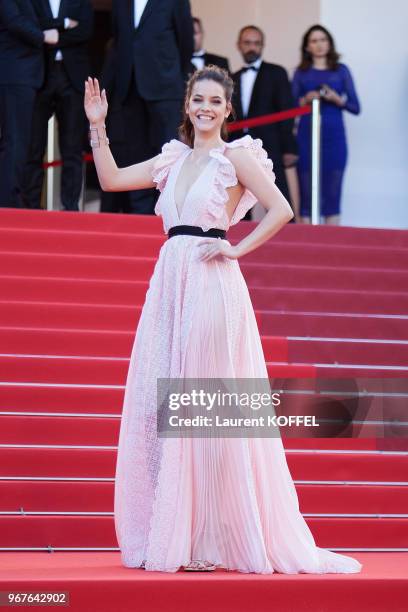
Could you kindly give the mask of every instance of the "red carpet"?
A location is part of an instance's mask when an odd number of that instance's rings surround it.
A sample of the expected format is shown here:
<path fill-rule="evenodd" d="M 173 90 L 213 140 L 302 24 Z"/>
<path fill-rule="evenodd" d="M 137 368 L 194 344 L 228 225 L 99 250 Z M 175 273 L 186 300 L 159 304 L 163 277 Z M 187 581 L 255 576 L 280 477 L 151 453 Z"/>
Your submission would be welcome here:
<path fill-rule="evenodd" d="M 400 553 L 354 553 L 355 557 L 364 564 L 364 573 L 351 575 L 339 575 L 329 574 L 321 576 L 303 574 L 295 575 L 248 575 L 219 570 L 209 574 L 189 573 L 181 571 L 175 574 L 168 574 L 121 567 L 119 553 L 72 553 L 11 553 L 0 555 L 0 589 L 18 591 L 39 590 L 68 591 L 70 595 L 70 608 L 76 612 L 132 612 L 139 610 L 178 612 L 246 612 L 253 610 L 260 612 L 274 611 L 281 612 L 342 612 L 354 610 L 361 612 L 402 612 L 406 610 L 406 601 L 408 568 L 407 555 Z M 33 608 L 18 608 L 28 610 Z"/>
<path fill-rule="evenodd" d="M 406 438 L 314 439 L 285 439 L 288 463 L 298 491 L 300 507 L 320 546 L 351 553 L 364 564 L 362 575 L 255 576 L 219 571 L 210 575 L 150 573 L 121 567 L 113 523 L 113 480 L 122 401 L 129 356 L 148 281 L 163 240 L 159 218 L 101 214 L 53 213 L 2 209 L 0 219 L 0 589 L 70 590 L 73 610 L 225 610 L 384 610 L 404 608 L 403 591 L 408 585 L 408 442 Z M 406 377 L 408 369 L 408 234 L 401 231 L 288 225 L 274 240 L 240 261 L 255 308 L 270 376 Z M 242 223 L 231 232 L 233 243 L 250 230 L 251 224 Z M 380 406 L 374 403 L 371 414 L 381 419 Z M 405 410 L 405 398 L 401 398 L 401 413 Z"/>

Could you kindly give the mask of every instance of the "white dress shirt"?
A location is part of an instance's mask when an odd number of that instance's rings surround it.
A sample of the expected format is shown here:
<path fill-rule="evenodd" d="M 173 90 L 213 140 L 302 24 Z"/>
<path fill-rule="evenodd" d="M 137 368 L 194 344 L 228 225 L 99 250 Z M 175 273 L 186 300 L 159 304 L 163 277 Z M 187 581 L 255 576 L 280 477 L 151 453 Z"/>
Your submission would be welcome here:
<path fill-rule="evenodd" d="M 135 0 L 134 5 L 134 27 L 137 28 L 139 24 L 142 15 L 148 0 Z"/>
<path fill-rule="evenodd" d="M 58 18 L 61 0 L 49 0 L 49 2 L 52 14 L 55 20 Z M 60 61 L 63 59 L 62 54 L 60 50 L 58 50 L 56 54 L 55 59 L 56 61 Z M 68 26 L 69 18 L 64 18 L 64 28 L 66 29 Z"/>
<path fill-rule="evenodd" d="M 199 51 L 195 52 L 194 53 L 191 59 L 191 63 L 199 70 L 203 68 L 205 64 L 205 60 L 204 58 L 205 52 L 204 48 Z"/>
<path fill-rule="evenodd" d="M 241 102 L 243 114 L 243 117 L 247 117 L 253 90 L 254 85 L 258 72 L 254 70 L 247 70 L 241 74 L 240 80 L 241 90 Z M 246 64 L 246 66 L 252 66 L 258 70 L 262 62 L 262 58 L 257 58 L 259 59 L 250 64 Z"/>

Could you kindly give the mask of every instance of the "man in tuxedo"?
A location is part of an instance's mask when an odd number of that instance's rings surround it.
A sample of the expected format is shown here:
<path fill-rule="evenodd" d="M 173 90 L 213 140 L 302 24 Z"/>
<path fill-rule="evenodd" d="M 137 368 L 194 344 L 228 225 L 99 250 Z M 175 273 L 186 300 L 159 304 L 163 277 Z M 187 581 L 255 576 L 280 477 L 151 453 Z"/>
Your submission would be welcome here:
<path fill-rule="evenodd" d="M 22 207 L 21 195 L 22 177 L 28 151 L 33 108 L 36 90 L 41 86 L 44 74 L 43 57 L 43 46 L 55 43 L 59 33 L 52 29 L 43 31 L 36 16 L 31 0 L 1 0 L 0 5 L 0 207 Z"/>
<path fill-rule="evenodd" d="M 42 28 L 54 28 L 58 30 L 58 40 L 52 48 L 47 48 L 45 55 L 45 80 L 36 97 L 31 135 L 30 151 L 24 174 L 24 198 L 26 206 L 39 209 L 44 173 L 42 165 L 47 142 L 48 120 L 55 113 L 58 124 L 59 143 L 62 160 L 61 193 L 61 203 L 64 210 L 77 210 L 82 187 L 83 175 L 83 162 L 82 157 L 86 123 L 83 108 L 84 82 L 89 75 L 89 65 L 87 45 L 93 31 L 93 10 L 90 0 L 36 0 L 35 5 L 38 18 Z"/>
<path fill-rule="evenodd" d="M 233 75 L 235 90 L 233 103 L 237 120 L 255 117 L 285 110 L 295 106 L 287 73 L 283 67 L 262 60 L 262 53 L 264 45 L 264 33 L 256 26 L 247 26 L 242 28 L 239 34 L 237 45 L 245 63 L 244 67 Z M 276 184 L 286 198 L 290 201 L 288 186 L 284 168 L 293 166 L 297 160 L 297 145 L 293 132 L 294 120 L 287 120 L 282 122 L 270 124 L 231 133 L 231 140 L 241 137 L 248 132 L 252 137 L 262 139 L 264 147 L 273 162 L 276 179 Z"/>
<path fill-rule="evenodd" d="M 112 133 L 108 118 L 108 131 L 114 138 L 120 157 L 121 166 L 141 162 L 159 153 L 163 144 L 177 136 L 178 127 L 181 122 L 185 83 L 189 70 L 193 46 L 193 30 L 189 0 L 113 0 L 112 10 L 114 42 L 112 54 L 115 62 L 114 102 L 115 108 L 120 104 L 121 108 L 120 118 L 116 111 Z M 156 189 L 129 191 L 127 213 L 152 214 L 157 196 Z M 106 209 L 102 198 L 102 211 Z"/>
<path fill-rule="evenodd" d="M 192 72 L 210 64 L 216 65 L 230 72 L 229 63 L 227 58 L 209 53 L 203 48 L 204 34 L 204 30 L 200 19 L 196 17 L 193 18 L 194 36 L 194 52 L 191 60 L 192 66 Z"/>

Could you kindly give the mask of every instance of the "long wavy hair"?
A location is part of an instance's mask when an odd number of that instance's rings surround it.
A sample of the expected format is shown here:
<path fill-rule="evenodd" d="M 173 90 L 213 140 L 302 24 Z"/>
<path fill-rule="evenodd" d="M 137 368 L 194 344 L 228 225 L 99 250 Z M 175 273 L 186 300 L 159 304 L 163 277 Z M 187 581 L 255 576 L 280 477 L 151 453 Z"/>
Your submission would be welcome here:
<path fill-rule="evenodd" d="M 223 87 L 227 103 L 231 103 L 234 87 L 233 81 L 226 70 L 211 64 L 194 72 L 189 79 L 187 83 L 183 108 L 183 119 L 182 123 L 179 127 L 179 136 L 182 141 L 189 146 L 193 148 L 194 140 L 194 127 L 186 111 L 187 104 L 191 96 L 194 85 L 200 81 L 207 80 L 211 80 L 219 84 Z M 221 136 L 223 140 L 228 140 L 227 118 L 225 118 L 221 128 Z M 236 117 L 233 108 L 231 112 L 232 117 Z"/>
<path fill-rule="evenodd" d="M 307 70 L 312 66 L 313 62 L 312 54 L 306 50 L 308 45 L 310 35 L 315 31 L 321 31 L 327 36 L 329 43 L 329 50 L 327 56 L 327 61 L 328 69 L 332 70 L 336 70 L 339 64 L 340 54 L 336 51 L 335 44 L 333 37 L 326 28 L 318 24 L 317 24 L 310 27 L 303 36 L 301 47 L 301 61 L 298 67 L 301 70 Z"/>

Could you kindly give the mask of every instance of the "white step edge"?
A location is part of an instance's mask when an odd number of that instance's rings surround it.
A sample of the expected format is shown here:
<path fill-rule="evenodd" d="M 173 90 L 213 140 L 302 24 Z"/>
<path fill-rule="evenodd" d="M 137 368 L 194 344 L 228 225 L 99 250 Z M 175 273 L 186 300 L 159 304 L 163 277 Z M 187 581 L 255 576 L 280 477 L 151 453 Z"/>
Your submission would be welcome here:
<path fill-rule="evenodd" d="M 373 449 L 358 449 L 354 450 L 350 449 L 311 449 L 307 448 L 293 449 L 284 448 L 286 453 L 297 453 L 320 454 L 353 454 L 376 455 L 395 455 L 406 456 L 408 455 L 408 451 L 393 451 Z M 67 416 L 95 417 L 102 418 L 100 417 L 117 418 L 121 418 L 121 414 L 112 414 L 78 413 L 41 413 L 35 412 L 31 413 L 21 412 L 13 412 L 0 412 L 0 415 L 23 416 Z M 103 447 L 96 445 L 86 445 L 85 448 L 99 449 Z M 119 448 L 116 446 L 114 447 L 107 447 L 110 448 Z M 20 445 L 13 445 L 13 447 L 20 446 Z M 22 445 L 24 447 L 29 445 Z M 0 449 L 2 446 L 0 443 Z"/>
<path fill-rule="evenodd" d="M 91 482 L 115 482 L 115 477 L 80 477 L 58 476 L 49 476 L 45 475 L 39 476 L 33 476 L 27 475 L 23 476 L 3 475 L 0 477 L 0 481 L 38 481 L 42 482 L 48 481 Z M 348 480 L 299 480 L 293 479 L 294 484 L 317 485 L 358 486 L 408 486 L 408 481 L 370 481 Z"/>
<path fill-rule="evenodd" d="M 33 417 L 45 416 L 51 418 L 65 417 L 76 418 L 82 417 L 93 418 L 121 418 L 121 414 L 100 414 L 68 413 L 44 413 L 34 412 L 30 413 L 26 412 L 0 412 L 0 416 L 12 416 L 25 418 L 28 416 L 35 416 Z M 364 420 L 359 420 L 353 419 L 347 422 L 348 425 L 360 425 L 383 426 L 404 427 L 408 427 L 408 421 L 401 421 L 393 420 L 389 421 L 368 419 Z M 320 422 L 333 422 L 333 420 L 327 419 L 320 419 Z M 364 394 L 365 398 L 366 394 Z"/>
<path fill-rule="evenodd" d="M 400 456 L 408 456 L 408 451 L 394 451 L 370 449 L 358 449 L 354 450 L 350 449 L 312 449 L 306 448 L 302 449 L 285 449 L 285 453 L 330 454 L 353 454 L 383 456 L 393 455 Z M 33 447 L 48 448 L 82 448 L 98 450 L 103 449 L 117 449 L 117 446 L 82 445 L 81 446 L 69 445 L 46 445 L 12 444 L 0 444 L 0 448 L 29 448 Z M 110 417 L 119 418 L 121 415 L 109 415 Z M 86 414 L 80 416 L 95 416 Z M 61 416 L 61 414 L 57 412 L 56 416 Z M 70 414 L 66 415 L 62 414 L 62 416 L 71 416 Z M 48 416 L 48 412 L 43 414 Z M 106 415 L 98 415 L 102 417 Z M 37 413 L 32 414 L 37 415 Z"/>
<path fill-rule="evenodd" d="M 348 368 L 351 369 L 378 370 L 382 370 L 387 371 L 391 370 L 402 371 L 408 371 L 408 366 L 372 364 L 359 364 L 337 363 L 297 362 L 266 361 L 266 365 L 272 366 L 276 365 L 283 366 L 297 366 L 322 367 L 336 369 Z M 0 357 L 22 359 L 32 358 L 39 359 L 53 359 L 99 361 L 115 361 L 130 362 L 130 357 L 91 356 L 85 355 L 68 355 L 38 354 L 2 353 Z"/>
<path fill-rule="evenodd" d="M 0 381 L 0 386 L 13 387 L 28 387 L 55 388 L 76 388 L 99 389 L 125 389 L 125 385 L 82 384 L 70 383 L 56 383 L 34 382 L 27 382 L 5 381 Z"/>
<path fill-rule="evenodd" d="M 96 336 L 117 334 L 122 336 L 135 335 L 135 329 L 124 330 L 122 329 L 105 329 L 83 328 L 61 327 L 50 327 L 34 325 L 0 325 L 0 332 L 5 331 L 17 331 L 49 333 L 49 332 L 66 333 L 89 333 Z M 383 338 L 337 337 L 322 337 L 306 335 L 304 336 L 283 336 L 267 334 L 261 334 L 262 339 L 284 338 L 291 341 L 304 342 L 326 343 L 324 342 L 359 344 L 379 344 L 408 345 L 408 340 L 403 340 Z"/>
<path fill-rule="evenodd" d="M 327 317 L 379 319 L 404 320 L 408 319 L 408 314 L 367 313 L 320 311 L 305 311 L 277 309 L 262 309 L 256 308 L 255 311 L 264 314 L 295 316 L 314 316 Z M 12 304 L 39 305 L 68 307 L 69 306 L 73 308 L 77 307 L 84 308 L 82 307 L 117 309 L 128 310 L 132 312 L 142 308 L 142 304 L 135 305 L 131 304 L 114 304 L 79 302 L 60 302 L 37 300 L 32 301 L 28 300 L 14 300 L 0 300 L 0 304 Z M 103 330 L 95 330 L 98 331 L 105 331 Z"/>
<path fill-rule="evenodd" d="M 99 552 L 120 552 L 119 547 L 55 547 L 50 546 L 46 547 L 0 547 L 0 552 L 25 551 L 45 551 L 49 552 L 60 551 L 67 551 L 72 552 L 76 551 Z M 349 552 L 408 552 L 408 548 L 403 547 L 399 548 L 393 547 L 385 548 L 371 547 L 373 548 L 361 547 L 321 547 L 327 550 Z"/>
<path fill-rule="evenodd" d="M 25 511 L 22 507 L 19 511 L 13 510 L 0 510 L 0 516 L 106 516 L 113 517 L 115 512 L 95 511 Z M 408 518 L 408 514 L 400 513 L 301 513 L 303 517 L 316 518 L 369 518 L 373 519 L 388 518 Z"/>
<path fill-rule="evenodd" d="M 33 448 L 50 449 L 67 449 L 110 450 L 118 450 L 118 445 L 111 446 L 109 445 L 66 445 L 58 444 L 54 445 L 42 444 L 25 444 L 19 443 L 17 444 L 0 444 L 0 448 L 20 448 L 29 449 Z M 395 455 L 407 456 L 408 451 L 389 451 L 361 450 L 357 451 L 349 450 L 344 451 L 342 450 L 335 450 L 325 449 L 321 450 L 309 449 L 285 449 L 285 452 L 312 453 L 322 453 L 329 454 L 333 453 L 340 454 L 372 454 Z"/>

